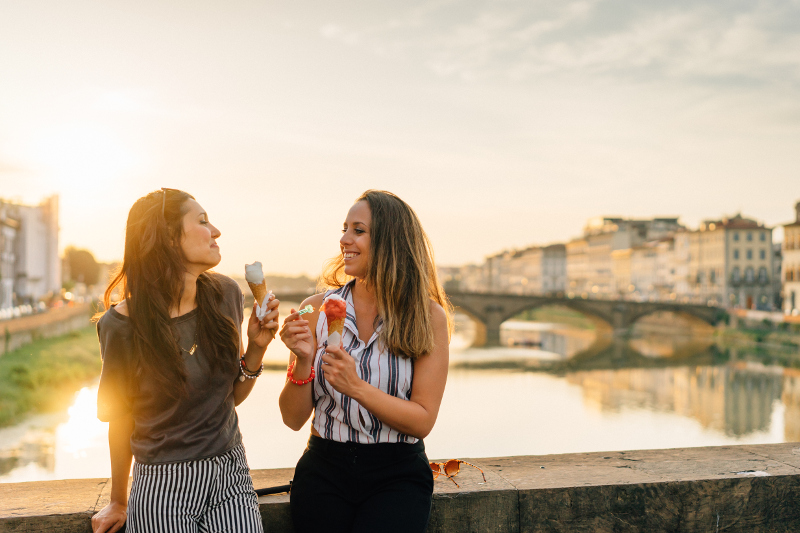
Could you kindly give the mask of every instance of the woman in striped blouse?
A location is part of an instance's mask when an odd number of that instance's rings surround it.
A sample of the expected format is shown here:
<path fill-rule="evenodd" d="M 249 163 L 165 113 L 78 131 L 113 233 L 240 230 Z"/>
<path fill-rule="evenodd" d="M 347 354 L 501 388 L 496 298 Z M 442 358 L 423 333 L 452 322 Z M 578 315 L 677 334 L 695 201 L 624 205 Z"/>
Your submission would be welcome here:
<path fill-rule="evenodd" d="M 398 197 L 388 192 L 371 190 L 364 193 L 348 211 L 340 241 L 341 254 L 331 260 L 322 280 L 332 289 L 308 298 L 302 305 L 312 304 L 316 312 L 301 316 L 293 310 L 279 334 L 291 352 L 289 377 L 280 397 L 280 407 L 285 425 L 298 431 L 314 413 L 308 447 L 297 464 L 291 494 L 292 515 L 297 532 L 424 532 L 429 518 L 433 480 L 422 440 L 434 427 L 444 390 L 448 368 L 451 309 L 437 278 L 430 244 L 414 211 Z M 340 345 L 328 345 L 327 317 L 318 310 L 334 294 L 345 300 L 347 312 Z"/>

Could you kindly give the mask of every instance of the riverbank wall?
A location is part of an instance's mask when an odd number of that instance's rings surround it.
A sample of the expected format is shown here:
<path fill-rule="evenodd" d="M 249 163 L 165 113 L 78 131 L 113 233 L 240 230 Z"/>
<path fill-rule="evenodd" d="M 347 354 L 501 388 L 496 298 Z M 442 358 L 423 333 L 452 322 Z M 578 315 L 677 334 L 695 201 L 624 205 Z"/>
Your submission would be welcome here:
<path fill-rule="evenodd" d="M 756 533 L 800 531 L 800 443 L 489 458 L 464 458 L 486 472 L 486 483 L 477 470 L 464 465 L 456 479 L 461 488 L 442 476 L 436 481 L 429 533 L 495 532 L 502 533 L 547 532 L 739 532 Z M 90 517 L 108 503 L 110 484 L 108 478 L 10 484 L 0 484 L 0 532 L 57 531 L 67 533 L 91 532 Z M 260 497 L 260 511 L 269 533 L 288 533 L 292 531 L 288 494 Z M 293 469 L 252 470 L 255 488 L 284 485 L 293 476 Z"/>
<path fill-rule="evenodd" d="M 0 322 L 0 332 L 3 336 L 0 342 L 0 356 L 39 339 L 48 338 L 66 334 L 89 325 L 92 308 L 91 304 L 87 302 L 48 310 L 45 312 Z"/>

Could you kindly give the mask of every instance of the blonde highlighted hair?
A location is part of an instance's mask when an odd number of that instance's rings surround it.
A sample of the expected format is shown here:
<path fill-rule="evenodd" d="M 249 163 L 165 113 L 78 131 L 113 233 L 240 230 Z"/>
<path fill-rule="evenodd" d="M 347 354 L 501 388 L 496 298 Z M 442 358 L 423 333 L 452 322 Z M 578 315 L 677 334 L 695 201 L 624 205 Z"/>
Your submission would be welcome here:
<path fill-rule="evenodd" d="M 355 202 L 365 201 L 371 210 L 370 237 L 370 257 L 364 281 L 375 295 L 379 314 L 384 323 L 379 339 L 394 354 L 413 359 L 429 354 L 434 349 L 434 337 L 431 314 L 431 300 L 442 306 L 447 316 L 448 333 L 452 332 L 452 307 L 438 281 L 432 248 L 419 220 L 412 208 L 397 196 L 387 191 L 367 190 Z M 320 279 L 321 285 L 330 288 L 343 286 L 352 279 L 344 273 L 344 257 L 340 255 L 329 261 Z"/>

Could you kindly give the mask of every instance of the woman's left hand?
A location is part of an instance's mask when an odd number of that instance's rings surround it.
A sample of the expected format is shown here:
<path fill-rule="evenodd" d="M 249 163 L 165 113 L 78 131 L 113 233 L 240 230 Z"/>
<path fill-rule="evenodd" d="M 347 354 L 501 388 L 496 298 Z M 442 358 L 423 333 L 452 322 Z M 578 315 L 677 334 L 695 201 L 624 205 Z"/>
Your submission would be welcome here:
<path fill-rule="evenodd" d="M 263 320 L 259 320 L 256 315 L 257 304 L 255 304 L 249 319 L 247 330 L 248 340 L 252 343 L 261 348 L 265 349 L 274 338 L 279 326 L 278 321 L 279 307 L 280 301 L 271 295 L 267 305 L 268 311 Z"/>
<path fill-rule="evenodd" d="M 323 369 L 323 373 L 324 377 L 337 392 L 354 398 L 358 387 L 364 383 L 357 374 L 355 361 L 351 355 L 340 346 L 334 346 L 328 345 L 326 348 L 326 353 L 322 355 L 321 359 L 324 364 Z"/>

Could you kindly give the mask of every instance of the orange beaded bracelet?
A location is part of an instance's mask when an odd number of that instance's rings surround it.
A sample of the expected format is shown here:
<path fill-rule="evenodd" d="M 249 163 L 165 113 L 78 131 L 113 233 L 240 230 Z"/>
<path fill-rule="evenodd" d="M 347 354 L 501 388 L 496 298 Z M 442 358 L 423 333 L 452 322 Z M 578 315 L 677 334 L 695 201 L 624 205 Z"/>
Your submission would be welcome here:
<path fill-rule="evenodd" d="M 313 367 L 311 367 L 311 371 L 310 375 L 307 379 L 303 380 L 298 380 L 294 379 L 293 370 L 294 370 L 295 362 L 291 362 L 289 366 L 287 372 L 287 376 L 292 383 L 296 385 L 301 386 L 312 382 L 315 377 L 315 371 Z"/>

